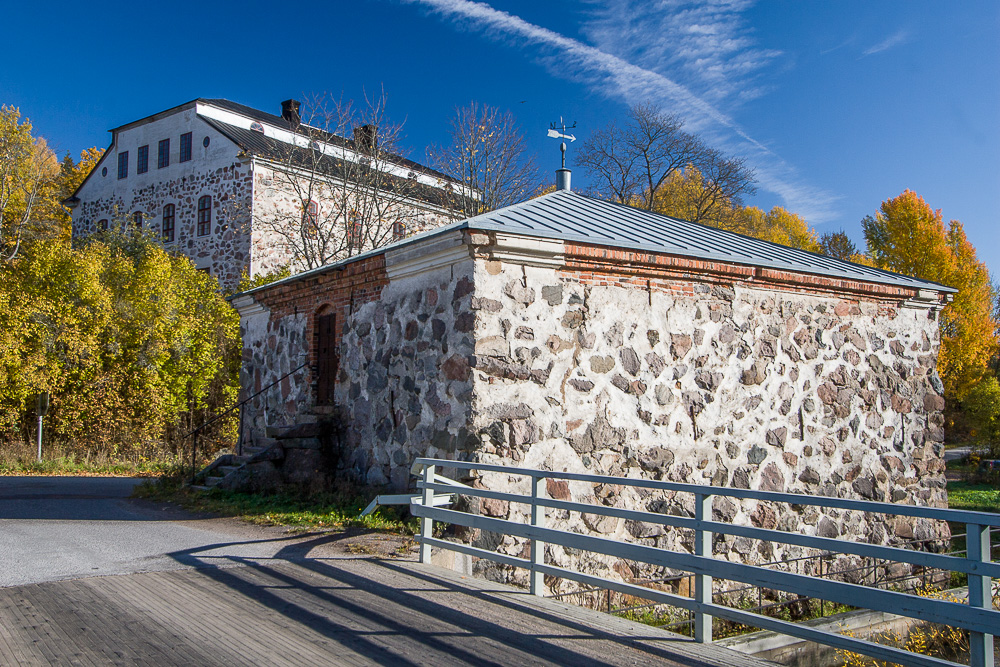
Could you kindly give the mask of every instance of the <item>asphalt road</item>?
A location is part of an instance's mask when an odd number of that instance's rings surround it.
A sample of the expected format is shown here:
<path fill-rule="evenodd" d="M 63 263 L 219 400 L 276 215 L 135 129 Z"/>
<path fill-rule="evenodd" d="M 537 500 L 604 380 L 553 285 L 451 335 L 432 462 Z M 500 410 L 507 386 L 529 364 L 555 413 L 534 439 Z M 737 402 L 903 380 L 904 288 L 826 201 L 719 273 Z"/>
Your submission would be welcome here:
<path fill-rule="evenodd" d="M 134 486 L 143 480 L 125 478 L 68 477 L 0 477 L 0 587 L 5 587 L 83 577 L 127 574 L 197 567 L 242 558 L 270 558 L 287 546 L 290 539 L 275 531 L 266 531 L 227 520 L 200 518 L 171 506 L 129 498 Z"/>

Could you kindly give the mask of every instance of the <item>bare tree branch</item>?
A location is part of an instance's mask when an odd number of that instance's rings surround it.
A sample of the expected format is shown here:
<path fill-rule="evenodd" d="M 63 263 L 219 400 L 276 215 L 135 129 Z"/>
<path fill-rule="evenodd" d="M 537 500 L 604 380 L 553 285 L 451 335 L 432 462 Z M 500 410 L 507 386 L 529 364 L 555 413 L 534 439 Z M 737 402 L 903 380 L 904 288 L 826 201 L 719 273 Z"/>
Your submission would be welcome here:
<path fill-rule="evenodd" d="M 463 217 L 470 217 L 526 200 L 538 186 L 540 179 L 533 158 L 527 154 L 525 139 L 512 114 L 494 107 L 471 102 L 468 106 L 457 108 L 451 123 L 451 144 L 444 148 L 434 147 L 429 152 L 432 163 L 436 168 L 457 178 L 463 185 L 452 192 L 454 213 Z"/>

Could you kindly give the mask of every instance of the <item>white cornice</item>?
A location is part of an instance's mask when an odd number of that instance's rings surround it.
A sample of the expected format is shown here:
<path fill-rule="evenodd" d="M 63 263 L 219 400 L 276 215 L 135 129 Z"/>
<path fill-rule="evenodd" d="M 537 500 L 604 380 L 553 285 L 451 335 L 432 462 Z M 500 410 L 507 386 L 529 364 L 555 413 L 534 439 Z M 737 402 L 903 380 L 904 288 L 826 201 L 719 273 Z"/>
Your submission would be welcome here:
<path fill-rule="evenodd" d="M 422 242 L 413 243 L 397 249 L 387 251 L 385 256 L 386 274 L 391 281 L 446 267 L 471 258 L 470 250 L 465 244 L 462 230 L 454 230 L 453 232 L 434 236 Z"/>
<path fill-rule="evenodd" d="M 232 299 L 231 303 L 236 310 L 240 314 L 241 318 L 247 318 L 267 312 L 267 309 L 250 295 L 241 295 Z"/>
<path fill-rule="evenodd" d="M 564 248 L 564 242 L 560 240 L 549 239 L 508 234 L 496 233 L 495 237 L 496 241 L 495 245 L 486 248 L 490 253 L 492 259 L 531 266 L 558 267 L 565 265 Z"/>

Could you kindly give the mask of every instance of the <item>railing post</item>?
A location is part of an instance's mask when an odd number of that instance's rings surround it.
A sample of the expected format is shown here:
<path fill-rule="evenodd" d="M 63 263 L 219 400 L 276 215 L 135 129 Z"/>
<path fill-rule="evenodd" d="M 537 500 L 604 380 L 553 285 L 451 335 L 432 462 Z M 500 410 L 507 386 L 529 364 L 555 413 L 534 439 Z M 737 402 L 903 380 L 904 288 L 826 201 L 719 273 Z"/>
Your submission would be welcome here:
<path fill-rule="evenodd" d="M 431 546 L 427 540 L 433 537 L 434 520 L 426 516 L 421 518 L 421 531 L 420 560 L 422 564 L 431 564 Z M 422 498 L 422 504 L 425 509 L 434 507 L 434 489 L 424 486 Z M 425 465 L 423 471 L 423 483 L 430 484 L 434 482 L 435 472 L 435 465 Z"/>
<path fill-rule="evenodd" d="M 697 642 L 709 644 L 712 640 L 712 615 L 699 610 L 695 615 L 694 637 Z M 712 577 L 704 574 L 695 574 L 695 601 L 705 604 L 712 604 Z M 712 520 L 712 505 L 713 495 L 704 493 L 695 493 L 695 519 L 700 522 Z M 699 527 L 695 532 L 695 555 L 712 558 L 712 549 L 714 534 Z"/>
<path fill-rule="evenodd" d="M 979 562 L 988 562 L 991 558 L 991 539 L 989 526 L 973 524 L 967 524 L 966 539 L 966 556 L 968 560 Z M 970 631 L 970 667 L 994 667 L 994 635 Z M 969 595 L 968 606 L 992 609 L 992 584 L 990 576 L 970 574 L 968 576 Z"/>
<path fill-rule="evenodd" d="M 545 543 L 534 539 L 530 541 L 531 561 L 530 584 L 530 594 L 542 597 L 544 589 L 544 575 L 536 569 L 536 565 L 544 565 L 544 557 Z M 531 525 L 541 527 L 545 526 L 545 507 L 538 504 L 537 499 L 544 497 L 544 478 L 537 476 L 531 476 Z"/>

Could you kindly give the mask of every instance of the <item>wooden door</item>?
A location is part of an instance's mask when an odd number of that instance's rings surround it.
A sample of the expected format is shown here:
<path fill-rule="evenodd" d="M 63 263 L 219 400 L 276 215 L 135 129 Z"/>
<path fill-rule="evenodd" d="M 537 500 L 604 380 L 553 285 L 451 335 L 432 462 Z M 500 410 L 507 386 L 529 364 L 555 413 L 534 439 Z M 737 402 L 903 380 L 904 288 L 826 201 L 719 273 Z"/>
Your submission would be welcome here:
<path fill-rule="evenodd" d="M 335 329 L 336 314 L 327 314 L 317 316 L 317 405 L 332 405 L 334 401 L 334 388 L 338 364 Z"/>

